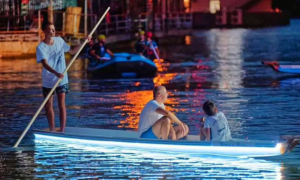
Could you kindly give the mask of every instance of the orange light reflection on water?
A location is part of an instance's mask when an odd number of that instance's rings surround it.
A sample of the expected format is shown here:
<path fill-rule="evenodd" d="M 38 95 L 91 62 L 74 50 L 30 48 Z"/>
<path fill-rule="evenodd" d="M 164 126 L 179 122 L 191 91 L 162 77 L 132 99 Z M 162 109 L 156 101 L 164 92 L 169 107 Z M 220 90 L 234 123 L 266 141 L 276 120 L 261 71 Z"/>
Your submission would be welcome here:
<path fill-rule="evenodd" d="M 11 89 L 24 88 L 28 88 L 34 86 L 41 86 L 41 77 L 42 67 L 38 64 L 36 63 L 36 59 L 34 58 L 30 58 L 32 59 L 0 59 L 0 89 Z"/>

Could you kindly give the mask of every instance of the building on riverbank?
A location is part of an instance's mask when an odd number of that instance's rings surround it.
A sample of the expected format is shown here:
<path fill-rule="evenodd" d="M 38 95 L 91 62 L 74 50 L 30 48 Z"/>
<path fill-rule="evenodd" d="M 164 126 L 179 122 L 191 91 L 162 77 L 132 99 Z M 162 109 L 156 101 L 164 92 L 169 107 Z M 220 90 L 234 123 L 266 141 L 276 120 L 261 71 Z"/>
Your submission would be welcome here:
<path fill-rule="evenodd" d="M 111 7 L 110 11 L 95 33 L 95 38 L 99 33 L 108 35 L 107 41 L 110 42 L 132 39 L 139 30 L 153 31 L 156 37 L 161 37 L 169 35 L 176 35 L 191 34 L 193 29 L 200 28 L 209 28 L 256 27 L 285 25 L 289 24 L 289 15 L 278 9 L 272 9 L 272 0 L 171 0 L 70 0 L 0 0 L 0 53 L 2 56 L 20 54 L 35 54 L 35 47 L 42 37 L 41 26 L 42 21 L 47 20 L 54 21 L 58 35 L 63 37 L 72 44 L 76 44 L 90 32 L 104 12 L 107 7 Z"/>
<path fill-rule="evenodd" d="M 228 28 L 239 27 L 260 27 L 273 26 L 288 25 L 290 22 L 290 17 L 289 13 L 283 12 L 277 8 L 273 8 L 272 0 L 196 0 L 192 2 L 193 23 L 193 27 L 196 28 L 226 27 Z"/>

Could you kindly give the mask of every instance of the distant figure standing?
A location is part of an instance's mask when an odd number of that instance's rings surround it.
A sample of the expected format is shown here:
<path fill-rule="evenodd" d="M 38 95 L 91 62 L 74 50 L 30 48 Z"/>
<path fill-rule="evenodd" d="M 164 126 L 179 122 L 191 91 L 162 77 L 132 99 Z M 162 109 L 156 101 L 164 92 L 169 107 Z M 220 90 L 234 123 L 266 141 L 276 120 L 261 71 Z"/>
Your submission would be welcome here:
<path fill-rule="evenodd" d="M 227 141 L 232 139 L 231 134 L 229 127 L 228 122 L 225 116 L 222 112 L 218 112 L 218 109 L 215 104 L 211 101 L 206 101 L 203 105 L 203 109 L 207 116 L 201 120 L 200 133 L 204 134 L 206 142 L 207 141 Z"/>
<path fill-rule="evenodd" d="M 69 92 L 68 78 L 67 74 L 65 75 L 62 74 L 66 67 L 64 52 L 68 52 L 72 55 L 76 54 L 79 49 L 82 46 L 80 45 L 71 50 L 70 47 L 61 37 L 55 37 L 55 28 L 53 22 L 46 22 L 42 25 L 42 29 L 45 35 L 45 39 L 41 42 L 39 44 L 36 49 L 36 58 L 38 63 L 42 63 L 43 67 L 42 74 L 42 85 L 43 95 L 45 99 L 46 97 L 59 79 L 62 79 L 60 83 L 56 88 L 53 94 L 55 94 L 57 94 L 59 111 L 60 113 L 60 132 L 64 132 L 65 130 L 67 114 L 66 111 L 65 98 L 65 94 Z M 53 95 L 51 96 L 45 105 L 45 109 L 49 125 L 50 131 L 55 131 L 55 125 L 53 105 Z M 90 40 L 90 37 L 87 38 Z"/>

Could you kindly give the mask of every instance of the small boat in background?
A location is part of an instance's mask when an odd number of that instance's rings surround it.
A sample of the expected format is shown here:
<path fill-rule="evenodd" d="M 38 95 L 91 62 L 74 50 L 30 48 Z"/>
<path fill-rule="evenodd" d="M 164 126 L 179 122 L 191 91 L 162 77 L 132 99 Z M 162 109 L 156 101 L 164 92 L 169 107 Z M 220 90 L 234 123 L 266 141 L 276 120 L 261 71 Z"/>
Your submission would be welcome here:
<path fill-rule="evenodd" d="M 275 71 L 287 73 L 300 74 L 300 65 L 280 65 L 277 61 L 271 62 L 262 61 L 261 63 L 268 66 L 272 67 Z"/>
<path fill-rule="evenodd" d="M 66 127 L 65 133 L 56 132 L 52 132 L 45 130 L 33 130 L 35 137 L 35 141 L 53 141 L 57 142 L 81 144 L 95 146 L 119 147 L 127 149 L 140 149 L 152 151 L 157 151 L 165 153 L 173 152 L 178 153 L 202 155 L 232 156 L 233 157 L 255 157 L 276 156 L 284 154 L 291 151 L 298 143 L 300 139 L 289 139 L 283 142 L 241 139 L 235 139 L 228 141 L 217 142 L 213 141 L 209 142 L 205 141 L 200 141 L 200 136 L 193 135 L 189 135 L 183 140 L 174 141 L 170 140 L 150 139 L 139 138 L 137 132 L 133 131 L 112 130 L 87 128 L 70 127 Z"/>
<path fill-rule="evenodd" d="M 155 76 L 157 72 L 157 68 L 156 64 L 149 59 L 141 55 L 136 54 L 122 53 L 115 53 L 115 57 L 111 57 L 107 54 L 100 60 L 96 60 L 91 58 L 89 59 L 90 61 L 88 66 L 87 71 L 93 75 L 93 77 L 102 78 L 122 78 L 131 77 L 138 78 L 149 77 L 153 77 Z"/>

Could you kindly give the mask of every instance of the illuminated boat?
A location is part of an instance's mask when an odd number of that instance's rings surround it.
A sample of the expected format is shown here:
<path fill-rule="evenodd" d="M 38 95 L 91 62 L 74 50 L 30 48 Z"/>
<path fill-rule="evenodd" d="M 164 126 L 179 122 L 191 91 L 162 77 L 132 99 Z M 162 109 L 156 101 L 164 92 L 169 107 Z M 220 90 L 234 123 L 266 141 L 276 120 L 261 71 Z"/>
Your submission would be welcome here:
<path fill-rule="evenodd" d="M 272 67 L 275 71 L 287 73 L 298 74 L 300 74 L 300 65 L 281 65 L 277 62 L 276 61 L 272 62 L 269 62 L 263 61 L 262 64 Z"/>
<path fill-rule="evenodd" d="M 288 140 L 287 142 L 279 142 L 255 140 L 233 139 L 232 141 L 220 142 L 212 142 L 200 141 L 200 136 L 189 135 L 183 140 L 174 141 L 170 140 L 143 139 L 138 137 L 138 133 L 133 131 L 112 130 L 102 129 L 83 128 L 71 127 L 66 127 L 65 133 L 51 132 L 44 130 L 34 130 L 35 140 L 38 141 L 61 141 L 67 143 L 76 143 L 89 144 L 92 146 L 99 146 L 120 147 L 130 149 L 140 149 L 152 151 L 192 154 L 202 154 L 223 156 L 246 157 L 254 157 L 275 156 L 283 154 L 290 151 L 298 144 L 299 140 L 297 139 Z"/>
<path fill-rule="evenodd" d="M 111 78 L 134 77 L 141 78 L 144 77 L 153 77 L 155 76 L 157 72 L 157 68 L 156 64 L 149 59 L 141 55 L 136 54 L 122 53 L 116 53 L 114 54 L 115 56 L 111 58 L 107 53 L 105 55 L 100 61 L 89 58 L 90 62 L 87 68 L 87 71 L 93 75 L 93 77 L 104 78 Z"/>

